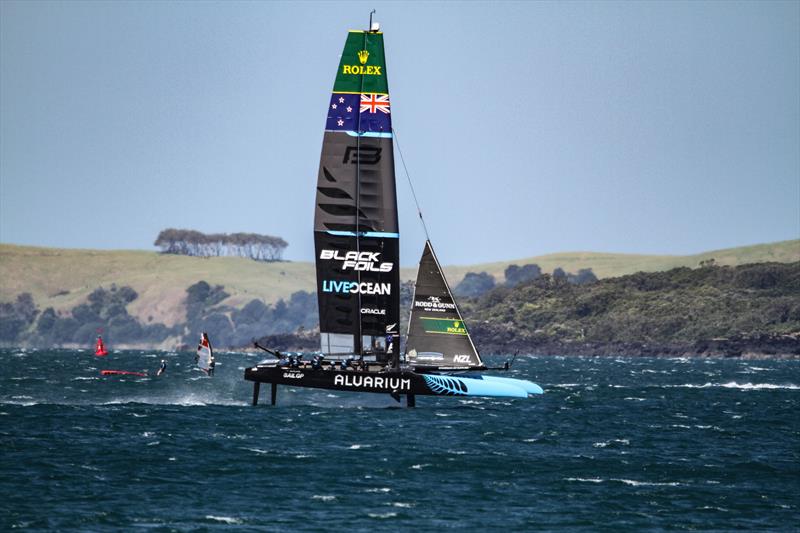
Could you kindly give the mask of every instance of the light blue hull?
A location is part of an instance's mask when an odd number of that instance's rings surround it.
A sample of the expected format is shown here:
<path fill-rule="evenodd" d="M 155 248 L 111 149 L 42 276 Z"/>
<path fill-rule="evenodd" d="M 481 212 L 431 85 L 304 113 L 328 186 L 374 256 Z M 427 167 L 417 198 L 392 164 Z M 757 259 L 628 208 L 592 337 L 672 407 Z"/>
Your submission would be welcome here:
<path fill-rule="evenodd" d="M 528 394 L 543 394 L 543 390 L 539 385 L 527 380 L 484 375 L 483 375 L 475 379 L 481 379 L 485 381 L 514 386 L 523 389 Z"/>
<path fill-rule="evenodd" d="M 426 375 L 422 376 L 430 389 L 437 395 L 444 395 L 490 397 L 527 398 L 528 394 L 523 388 L 510 384 L 484 380 L 480 376 L 470 377 L 447 375 Z"/>

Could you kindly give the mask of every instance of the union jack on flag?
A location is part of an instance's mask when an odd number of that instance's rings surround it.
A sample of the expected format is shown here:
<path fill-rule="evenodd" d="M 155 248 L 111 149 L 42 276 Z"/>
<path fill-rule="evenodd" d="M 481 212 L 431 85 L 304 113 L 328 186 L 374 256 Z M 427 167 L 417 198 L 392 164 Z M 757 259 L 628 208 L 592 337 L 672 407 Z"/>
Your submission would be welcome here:
<path fill-rule="evenodd" d="M 360 103 L 360 112 L 364 112 L 366 111 L 373 114 L 379 111 L 385 114 L 390 114 L 390 103 L 388 95 L 370 94 L 361 94 Z"/>

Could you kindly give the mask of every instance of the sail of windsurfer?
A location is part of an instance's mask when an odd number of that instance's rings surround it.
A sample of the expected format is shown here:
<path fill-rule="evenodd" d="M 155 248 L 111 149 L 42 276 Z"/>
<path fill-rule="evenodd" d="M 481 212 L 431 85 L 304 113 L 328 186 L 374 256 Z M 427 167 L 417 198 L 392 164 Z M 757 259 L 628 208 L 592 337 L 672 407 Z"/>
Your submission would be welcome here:
<path fill-rule="evenodd" d="M 200 343 L 198 344 L 196 356 L 196 363 L 198 367 L 209 375 L 213 375 L 214 362 L 213 351 L 207 332 L 202 332 Z"/>

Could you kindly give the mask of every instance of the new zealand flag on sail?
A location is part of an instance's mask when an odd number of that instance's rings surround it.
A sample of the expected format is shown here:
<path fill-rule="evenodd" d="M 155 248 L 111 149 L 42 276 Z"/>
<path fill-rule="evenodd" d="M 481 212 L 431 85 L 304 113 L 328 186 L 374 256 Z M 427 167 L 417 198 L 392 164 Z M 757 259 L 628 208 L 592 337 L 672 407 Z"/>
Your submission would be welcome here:
<path fill-rule="evenodd" d="M 361 94 L 334 93 L 329 104 L 326 131 L 352 131 L 380 133 L 391 133 L 391 126 L 390 103 L 388 95 L 375 93 Z"/>

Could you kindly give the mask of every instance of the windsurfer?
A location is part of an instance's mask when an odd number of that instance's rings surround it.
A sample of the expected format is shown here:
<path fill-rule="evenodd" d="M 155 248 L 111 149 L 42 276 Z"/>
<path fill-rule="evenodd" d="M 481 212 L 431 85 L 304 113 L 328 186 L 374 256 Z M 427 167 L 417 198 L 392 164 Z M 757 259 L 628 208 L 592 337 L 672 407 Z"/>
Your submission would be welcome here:
<path fill-rule="evenodd" d="M 208 347 L 209 351 L 212 351 L 210 341 L 206 332 L 201 332 L 201 339 L 199 344 L 198 344 L 195 363 L 199 362 L 199 353 L 204 347 Z"/>
<path fill-rule="evenodd" d="M 161 363 L 156 375 L 159 376 L 165 372 L 166 370 L 166 363 L 164 359 L 163 360 L 162 358 Z"/>
<path fill-rule="evenodd" d="M 215 359 L 212 355 L 209 362 L 209 367 L 207 372 L 209 376 L 213 376 L 216 362 L 215 364 Z"/>

